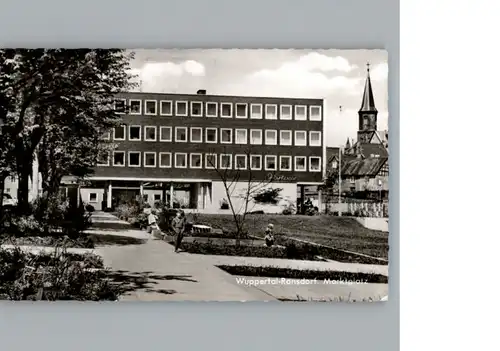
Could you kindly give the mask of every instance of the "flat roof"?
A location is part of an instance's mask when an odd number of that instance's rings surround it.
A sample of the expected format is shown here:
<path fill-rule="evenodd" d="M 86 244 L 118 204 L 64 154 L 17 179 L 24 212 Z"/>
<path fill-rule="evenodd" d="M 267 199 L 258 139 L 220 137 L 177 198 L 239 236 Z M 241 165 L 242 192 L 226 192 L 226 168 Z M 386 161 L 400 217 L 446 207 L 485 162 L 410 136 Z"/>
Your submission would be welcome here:
<path fill-rule="evenodd" d="M 184 98 L 189 97 L 194 97 L 206 99 L 214 98 L 220 100 L 218 99 L 225 99 L 223 98 L 232 99 L 242 98 L 247 99 L 272 100 L 282 99 L 291 100 L 316 102 L 320 101 L 323 102 L 325 98 L 315 98 L 283 96 L 265 96 L 243 95 L 230 95 L 208 94 L 186 93 L 180 93 L 158 92 L 146 92 L 131 91 L 127 92 L 123 92 L 116 94 L 120 96 L 126 95 L 147 96 L 168 96 Z"/>

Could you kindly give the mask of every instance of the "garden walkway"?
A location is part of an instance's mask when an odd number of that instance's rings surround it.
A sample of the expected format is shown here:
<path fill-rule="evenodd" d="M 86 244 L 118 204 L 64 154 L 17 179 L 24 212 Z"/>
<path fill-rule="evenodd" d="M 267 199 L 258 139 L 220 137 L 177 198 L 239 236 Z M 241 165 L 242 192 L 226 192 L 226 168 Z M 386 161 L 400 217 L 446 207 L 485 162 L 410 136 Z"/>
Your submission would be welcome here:
<path fill-rule="evenodd" d="M 153 238 L 145 232 L 131 229 L 128 223 L 120 220 L 108 213 L 96 212 L 92 219 L 98 229 L 93 229 L 92 233 L 97 234 L 101 232 L 110 235 L 113 227 L 115 235 L 136 237 L 145 236 L 149 239 L 145 244 L 135 245 L 98 247 L 95 251 L 103 258 L 104 264 L 114 271 L 115 279 L 129 286 L 130 290 L 121 300 L 128 301 L 156 301 L 160 300 L 195 301 L 227 301 L 272 300 L 275 299 L 257 289 L 236 284 L 232 276 L 213 266 L 211 262 L 199 259 L 198 255 L 177 254 L 173 252 L 173 247 L 164 241 Z"/>

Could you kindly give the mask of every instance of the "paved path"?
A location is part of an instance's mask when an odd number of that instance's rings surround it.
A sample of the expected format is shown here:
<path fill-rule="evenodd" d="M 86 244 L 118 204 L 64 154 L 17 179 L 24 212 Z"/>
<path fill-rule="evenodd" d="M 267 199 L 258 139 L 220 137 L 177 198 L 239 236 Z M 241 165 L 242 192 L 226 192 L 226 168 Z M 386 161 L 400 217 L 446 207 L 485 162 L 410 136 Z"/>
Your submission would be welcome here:
<path fill-rule="evenodd" d="M 116 279 L 122 281 L 130 287 L 130 291 L 120 300 L 129 301 L 151 301 L 162 300 L 193 301 L 226 301 L 273 300 L 271 296 L 257 289 L 236 284 L 234 278 L 208 262 L 201 260 L 198 256 L 179 253 L 174 253 L 172 246 L 164 241 L 155 239 L 144 231 L 129 229 L 117 230 L 117 235 L 146 238 L 150 239 L 145 244 L 135 245 L 98 247 L 95 252 L 103 257 L 104 264 L 116 272 Z M 121 221 L 112 215 L 104 212 L 97 212 L 92 218 L 94 223 L 101 227 L 106 227 L 101 224 L 118 224 L 130 227 L 127 222 Z M 110 234 L 109 230 L 100 228 L 97 230 L 93 229 L 92 234 Z"/>

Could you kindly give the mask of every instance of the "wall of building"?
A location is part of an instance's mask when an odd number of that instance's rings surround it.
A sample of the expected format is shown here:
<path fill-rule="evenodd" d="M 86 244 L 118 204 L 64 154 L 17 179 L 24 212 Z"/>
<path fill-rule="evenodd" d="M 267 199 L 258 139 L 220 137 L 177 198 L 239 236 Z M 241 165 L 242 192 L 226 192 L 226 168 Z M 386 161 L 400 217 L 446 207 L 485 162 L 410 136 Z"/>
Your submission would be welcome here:
<path fill-rule="evenodd" d="M 124 141 L 114 141 L 112 132 L 109 140 L 118 145 L 116 151 L 141 152 L 142 158 L 140 167 L 129 167 L 127 153 L 124 167 L 116 167 L 110 162 L 109 166 L 96 166 L 95 177 L 101 179 L 113 177 L 159 179 L 196 179 L 219 180 L 220 176 L 206 164 L 205 154 L 216 154 L 220 163 L 220 154 L 230 154 L 234 156 L 238 154 L 248 154 L 262 155 L 263 161 L 265 155 L 275 155 L 279 163 L 279 156 L 292 156 L 292 171 L 276 170 L 277 176 L 289 178 L 289 183 L 304 182 L 321 182 L 323 172 L 309 172 L 309 157 L 319 157 L 322 161 L 324 156 L 323 99 L 301 99 L 196 95 L 137 93 L 126 93 L 116 98 L 124 98 L 128 102 L 135 99 L 142 102 L 141 113 L 121 115 L 126 127 Z M 176 101 L 188 101 L 187 116 L 176 115 L 175 108 L 170 116 L 161 115 L 161 101 L 171 101 L 175 107 Z M 187 153 L 188 164 L 186 168 L 176 168 L 173 161 L 175 153 Z M 159 167 L 159 152 L 167 152 L 172 154 L 172 165 L 168 167 Z M 261 145 L 250 144 L 251 129 L 261 129 L 263 134 L 263 140 Z M 273 171 L 267 170 L 262 164 L 262 170 L 251 170 L 252 179 L 265 180 Z M 175 127 L 187 127 L 188 140 L 185 142 L 175 141 Z M 277 130 L 277 145 L 265 145 L 265 130 Z M 144 152 L 156 152 L 156 167 L 144 167 Z M 306 171 L 294 171 L 294 156 L 306 156 Z M 307 144 L 303 146 L 295 145 L 295 130 L 307 131 Z M 280 130 L 292 130 L 292 145 L 281 145 Z M 217 117 L 206 117 L 205 104 L 211 102 L 218 103 Z M 141 139 L 137 141 L 129 140 L 129 126 L 141 126 Z M 262 118 L 250 118 L 250 108 L 251 104 L 261 104 L 263 109 Z M 232 143 L 221 143 L 221 128 L 229 128 L 233 130 Z M 189 166 L 190 154 L 202 154 L 202 162 L 200 169 Z M 202 128 L 202 142 L 194 142 L 190 140 L 190 128 Z M 267 104 L 277 106 L 277 119 L 267 119 L 264 112 Z M 217 141 L 213 143 L 206 143 L 206 128 L 217 128 Z M 245 144 L 236 144 L 236 129 L 247 129 L 247 139 Z M 304 121 L 295 119 L 295 106 L 306 106 L 307 117 Z M 145 141 L 145 126 L 156 127 L 156 141 Z M 160 127 L 171 127 L 172 139 L 168 141 L 160 141 Z M 229 103 L 233 106 L 231 118 L 221 117 L 221 103 Z M 321 132 L 321 143 L 318 147 L 310 145 L 310 131 Z M 191 105 L 192 101 L 203 103 L 202 116 L 192 116 Z M 311 105 L 321 107 L 321 120 L 311 120 L 309 115 Z M 247 104 L 247 118 L 236 118 L 236 104 Z M 292 105 L 292 117 L 286 120 L 281 118 L 281 105 Z M 156 111 L 153 115 L 145 114 L 144 108 L 147 101 L 157 101 Z M 241 178 L 249 178 L 250 170 L 239 170 Z"/>
<path fill-rule="evenodd" d="M 385 190 L 389 190 L 389 177 L 387 176 L 376 176 L 376 177 L 365 179 L 367 178 L 356 179 L 355 181 L 355 185 L 356 191 L 361 191 L 368 190 L 372 191 Z M 381 185 L 379 187 L 379 180 Z"/>
<path fill-rule="evenodd" d="M 104 198 L 104 189 L 102 188 L 80 188 L 80 198 L 83 203 L 92 205 L 96 211 L 99 211 L 103 209 L 102 206 L 102 202 Z M 96 194 L 96 200 L 94 201 L 90 201 L 91 194 Z"/>
<path fill-rule="evenodd" d="M 280 213 L 283 211 L 283 207 L 288 203 L 296 205 L 297 185 L 289 183 L 273 183 L 261 188 L 260 184 L 256 184 L 250 185 L 254 188 L 265 189 L 270 188 L 274 189 L 279 188 L 283 189 L 280 194 L 283 199 L 276 205 L 270 205 L 256 204 L 253 200 L 249 202 L 247 212 L 258 211 L 263 211 L 266 213 Z M 226 210 L 221 210 L 221 205 L 224 199 L 227 199 L 227 197 L 223 182 L 219 181 L 212 182 L 212 198 L 207 205 L 203 212 L 212 213 L 232 213 L 230 209 Z M 248 182 L 238 182 L 232 187 L 231 194 L 231 200 L 236 212 L 243 213 L 245 208 L 245 195 L 244 195 L 248 188 Z"/>

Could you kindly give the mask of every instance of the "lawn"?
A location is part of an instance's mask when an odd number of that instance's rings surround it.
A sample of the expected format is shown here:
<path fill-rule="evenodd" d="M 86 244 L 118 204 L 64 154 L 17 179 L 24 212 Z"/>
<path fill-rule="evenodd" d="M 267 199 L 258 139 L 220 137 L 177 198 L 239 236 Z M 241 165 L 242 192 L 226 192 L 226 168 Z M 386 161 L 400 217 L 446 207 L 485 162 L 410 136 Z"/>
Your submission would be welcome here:
<path fill-rule="evenodd" d="M 388 241 L 388 233 L 368 229 L 359 224 L 354 218 L 332 216 L 328 215 L 310 216 L 306 216 L 296 215 L 292 216 L 280 215 L 247 215 L 246 227 L 249 235 L 263 237 L 266 227 L 269 223 L 273 223 L 276 236 L 282 235 L 312 242 L 319 244 L 381 258 L 388 259 L 389 244 Z M 206 214 L 197 214 L 196 223 L 205 224 L 229 232 L 234 231 L 235 227 L 232 215 Z"/>

